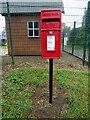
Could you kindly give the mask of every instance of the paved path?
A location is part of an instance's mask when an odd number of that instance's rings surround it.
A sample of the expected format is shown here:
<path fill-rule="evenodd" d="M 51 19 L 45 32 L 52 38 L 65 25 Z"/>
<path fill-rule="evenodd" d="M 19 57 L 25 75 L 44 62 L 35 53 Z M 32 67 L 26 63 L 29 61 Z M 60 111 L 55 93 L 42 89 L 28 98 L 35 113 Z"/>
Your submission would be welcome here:
<path fill-rule="evenodd" d="M 83 49 L 76 49 L 75 47 L 74 54 L 75 55 L 79 57 L 83 58 Z M 72 53 L 72 48 L 65 46 L 64 45 L 64 50 L 70 53 Z M 88 51 L 86 51 L 86 60 L 88 60 Z"/>

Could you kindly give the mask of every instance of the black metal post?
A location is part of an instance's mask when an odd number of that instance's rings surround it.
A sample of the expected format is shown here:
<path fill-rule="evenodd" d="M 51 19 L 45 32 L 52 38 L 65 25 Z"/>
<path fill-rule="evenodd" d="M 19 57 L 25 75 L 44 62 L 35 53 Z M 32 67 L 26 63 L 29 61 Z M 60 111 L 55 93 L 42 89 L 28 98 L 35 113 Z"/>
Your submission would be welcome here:
<path fill-rule="evenodd" d="M 49 99 L 49 103 L 52 103 L 52 99 L 53 89 L 53 59 L 49 59 L 49 96 L 50 94 Z"/>

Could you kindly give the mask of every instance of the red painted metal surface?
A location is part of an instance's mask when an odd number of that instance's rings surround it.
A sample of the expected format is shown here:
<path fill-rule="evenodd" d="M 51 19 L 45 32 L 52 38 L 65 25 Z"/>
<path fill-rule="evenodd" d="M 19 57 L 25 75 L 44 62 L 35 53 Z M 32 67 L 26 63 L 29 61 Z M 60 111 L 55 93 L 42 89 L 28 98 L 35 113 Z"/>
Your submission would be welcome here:
<path fill-rule="evenodd" d="M 50 59 L 59 58 L 61 57 L 61 10 L 42 10 L 41 13 L 41 48 L 42 58 Z"/>

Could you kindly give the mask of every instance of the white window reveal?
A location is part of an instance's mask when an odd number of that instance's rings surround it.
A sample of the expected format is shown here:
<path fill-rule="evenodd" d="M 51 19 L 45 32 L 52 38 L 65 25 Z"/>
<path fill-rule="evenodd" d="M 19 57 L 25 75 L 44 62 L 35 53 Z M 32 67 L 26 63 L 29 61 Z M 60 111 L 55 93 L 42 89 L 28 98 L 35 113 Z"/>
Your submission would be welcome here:
<path fill-rule="evenodd" d="M 47 38 L 47 51 L 55 51 L 55 36 L 53 35 L 48 35 Z"/>
<path fill-rule="evenodd" d="M 39 37 L 39 22 L 37 21 L 28 21 L 28 37 Z"/>

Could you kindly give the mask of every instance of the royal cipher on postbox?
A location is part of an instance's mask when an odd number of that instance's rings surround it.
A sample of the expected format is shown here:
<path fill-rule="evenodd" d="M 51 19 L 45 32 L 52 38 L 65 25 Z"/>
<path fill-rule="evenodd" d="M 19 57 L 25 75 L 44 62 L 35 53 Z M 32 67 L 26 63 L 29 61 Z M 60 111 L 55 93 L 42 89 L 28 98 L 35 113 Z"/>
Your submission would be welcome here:
<path fill-rule="evenodd" d="M 41 48 L 42 58 L 50 59 L 59 58 L 60 58 L 61 54 L 61 10 L 41 10 Z"/>

